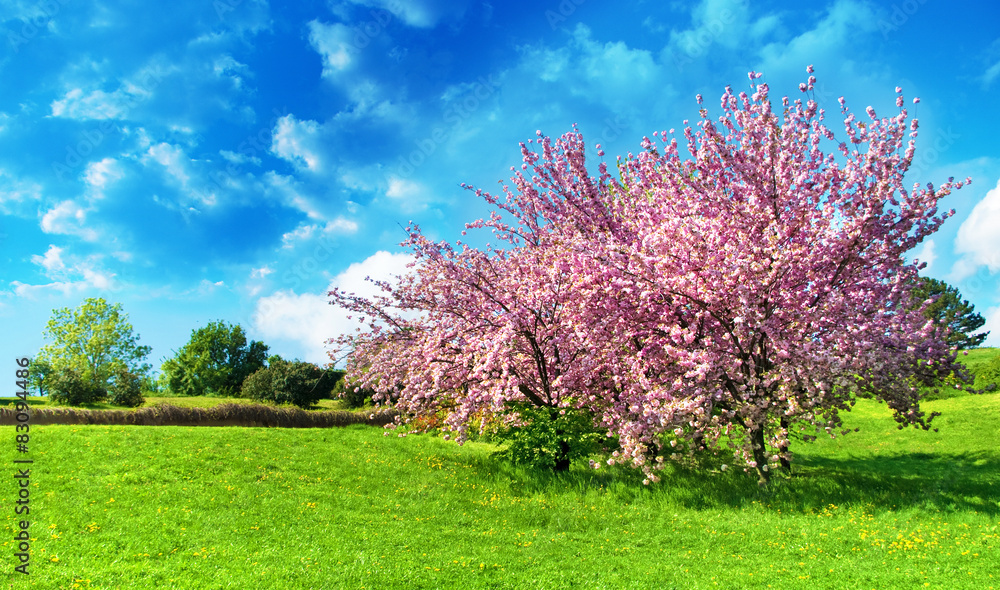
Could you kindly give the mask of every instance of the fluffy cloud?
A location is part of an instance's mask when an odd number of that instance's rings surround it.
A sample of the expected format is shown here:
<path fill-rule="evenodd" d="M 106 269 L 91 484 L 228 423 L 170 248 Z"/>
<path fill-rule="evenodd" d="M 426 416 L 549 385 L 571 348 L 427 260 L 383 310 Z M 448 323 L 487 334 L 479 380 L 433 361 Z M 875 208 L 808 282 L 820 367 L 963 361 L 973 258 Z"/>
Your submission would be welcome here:
<path fill-rule="evenodd" d="M 67 200 L 58 204 L 43 215 L 40 226 L 45 233 L 54 234 L 76 235 L 87 241 L 96 241 L 98 237 L 97 232 L 91 228 L 85 227 L 86 217 L 86 211 L 74 201 Z"/>
<path fill-rule="evenodd" d="M 292 231 L 282 235 L 283 249 L 290 249 L 302 242 L 318 237 L 329 238 L 337 235 L 354 234 L 358 229 L 358 224 L 354 221 L 341 217 L 339 217 L 322 225 L 318 224 L 302 224 Z"/>
<path fill-rule="evenodd" d="M 671 45 L 683 55 L 693 58 L 702 56 L 716 43 L 731 49 L 746 41 L 746 33 L 750 28 L 748 19 L 749 5 L 743 0 L 705 0 L 692 9 L 693 28 L 679 31 L 671 31 Z"/>
<path fill-rule="evenodd" d="M 347 312 L 330 305 L 326 291 L 320 294 L 297 294 L 291 290 L 278 292 L 258 300 L 253 320 L 255 329 L 265 340 L 270 339 L 288 342 L 295 345 L 302 352 L 304 360 L 316 363 L 330 363 L 325 342 L 329 339 L 342 334 L 352 333 L 358 326 L 357 322 L 347 318 Z M 378 293 L 378 289 L 364 278 L 369 277 L 375 280 L 389 280 L 408 271 L 406 265 L 413 260 L 408 254 L 379 251 L 361 262 L 352 264 L 332 280 L 327 291 L 337 288 L 360 295 L 369 297 Z"/>
<path fill-rule="evenodd" d="M 339 23 L 325 24 L 313 19 L 309 24 L 309 41 L 311 45 L 323 58 L 323 77 L 333 76 L 349 67 L 352 61 L 352 56 L 357 50 L 351 39 L 352 31 L 346 26 Z"/>
<path fill-rule="evenodd" d="M 53 273 L 61 271 L 65 269 L 65 264 L 62 258 L 63 249 L 50 244 L 49 248 L 43 256 L 32 255 L 32 262 L 44 268 L 47 275 L 51 276 Z"/>
<path fill-rule="evenodd" d="M 1000 347 L 1000 306 L 996 306 L 986 310 L 983 316 L 987 320 L 982 330 L 987 330 L 990 332 L 983 346 L 996 347 Z"/>
<path fill-rule="evenodd" d="M 520 77 L 528 75 L 561 87 L 558 91 L 565 91 L 606 107 L 617 113 L 638 111 L 638 104 L 652 110 L 663 98 L 673 96 L 663 64 L 657 61 L 651 52 L 644 49 L 633 48 L 621 41 L 602 43 L 594 40 L 591 29 L 579 23 L 573 31 L 572 38 L 564 47 L 555 48 L 532 46 L 522 48 L 522 62 L 516 75 Z M 546 93 L 554 92 L 550 87 Z"/>
<path fill-rule="evenodd" d="M 322 160 L 320 153 L 322 149 L 322 140 L 320 136 L 320 125 L 314 121 L 297 121 L 293 115 L 288 115 L 279 119 L 274 129 L 271 150 L 276 155 L 288 161 L 301 170 L 305 169 L 314 172 L 320 171 Z"/>
<path fill-rule="evenodd" d="M 977 266 L 986 265 L 991 272 L 1000 271 L 1000 221 L 1000 180 L 988 193 L 975 207 L 959 228 L 955 242 L 955 252 L 964 256 L 958 266 L 966 271 L 960 274 L 971 274 Z"/>
<path fill-rule="evenodd" d="M 65 254 L 65 249 L 51 244 L 44 255 L 33 255 L 30 260 L 42 269 L 44 274 L 52 282 L 41 284 L 29 284 L 19 281 L 12 281 L 11 285 L 15 294 L 20 298 L 35 299 L 41 296 L 59 294 L 66 296 L 93 290 L 103 291 L 116 289 L 120 286 L 114 274 L 101 267 L 101 256 L 93 255 L 83 258 Z"/>
<path fill-rule="evenodd" d="M 107 93 L 101 90 L 96 90 L 85 94 L 81 88 L 74 88 L 66 93 L 62 99 L 54 101 L 51 105 L 52 116 L 82 120 L 91 119 L 117 119 L 122 117 L 127 111 L 131 101 L 120 93 Z"/>
<path fill-rule="evenodd" d="M 110 158 L 105 158 L 100 161 L 88 164 L 85 173 L 85 181 L 88 185 L 97 190 L 103 190 L 107 185 L 123 178 L 124 173 L 116 159 Z"/>

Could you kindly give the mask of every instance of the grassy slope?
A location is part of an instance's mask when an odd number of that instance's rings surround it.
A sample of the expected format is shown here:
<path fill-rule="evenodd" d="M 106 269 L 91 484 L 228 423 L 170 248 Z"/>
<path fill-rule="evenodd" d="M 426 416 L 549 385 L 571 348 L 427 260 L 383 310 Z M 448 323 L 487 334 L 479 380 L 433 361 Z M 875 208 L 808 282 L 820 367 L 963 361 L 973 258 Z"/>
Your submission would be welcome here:
<path fill-rule="evenodd" d="M 370 426 L 323 430 L 151 427 L 45 426 L 32 432 L 34 466 L 32 493 L 33 575 L 27 580 L 14 576 L 11 535 L 4 536 L 1 586 L 48 588 L 340 588 L 859 588 L 916 587 L 1000 589 L 1000 394 L 928 402 L 927 409 L 945 412 L 935 423 L 941 432 L 896 431 L 884 407 L 862 399 L 847 421 L 862 432 L 798 447 L 798 474 L 761 493 L 745 474 L 669 471 L 661 484 L 644 488 L 634 472 L 575 470 L 561 477 L 515 470 L 490 458 L 488 445 L 470 443 L 462 447 L 430 437 L 389 438 Z M 11 466 L 14 428 L 2 427 L 0 459 Z M 6 531 L 13 531 L 12 486 L 0 496 Z"/>

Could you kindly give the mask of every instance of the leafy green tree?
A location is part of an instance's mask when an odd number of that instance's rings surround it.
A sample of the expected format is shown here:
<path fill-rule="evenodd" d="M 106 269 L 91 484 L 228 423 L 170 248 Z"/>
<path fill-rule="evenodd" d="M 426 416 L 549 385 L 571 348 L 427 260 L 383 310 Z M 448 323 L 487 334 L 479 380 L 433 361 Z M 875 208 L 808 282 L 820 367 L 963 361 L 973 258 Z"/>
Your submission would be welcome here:
<path fill-rule="evenodd" d="M 47 360 L 36 357 L 31 361 L 29 368 L 29 387 L 38 389 L 38 395 L 42 396 L 46 395 L 49 385 L 48 380 L 52 374 L 53 368 Z"/>
<path fill-rule="evenodd" d="M 279 358 L 273 360 L 268 367 L 259 370 L 248 378 L 243 385 L 242 395 L 257 401 L 280 404 L 290 403 L 303 408 L 311 407 L 318 401 L 329 397 L 335 383 L 334 372 L 324 370 L 311 363 L 299 361 L 284 361 Z"/>
<path fill-rule="evenodd" d="M 979 314 L 974 312 L 974 306 L 967 300 L 963 300 L 958 289 L 942 281 L 926 277 L 918 277 L 916 286 L 911 292 L 914 309 L 922 304 L 925 300 L 936 297 L 935 301 L 924 310 L 924 316 L 939 325 L 949 327 L 951 332 L 946 339 L 947 343 L 960 349 L 966 349 L 978 346 L 987 338 L 989 332 L 972 334 L 985 324 L 985 319 Z"/>
<path fill-rule="evenodd" d="M 238 394 L 245 379 L 264 365 L 268 348 L 263 342 L 248 341 L 243 329 L 239 324 L 231 325 L 222 320 L 193 331 L 189 342 L 173 358 L 163 362 L 162 369 L 167 387 L 176 394 L 187 395 L 212 395 L 233 396 Z"/>
<path fill-rule="evenodd" d="M 81 379 L 88 381 L 103 390 L 107 389 L 113 373 L 119 369 L 124 369 L 141 376 L 149 372 L 150 366 L 143 362 L 150 352 L 150 346 L 138 345 L 139 335 L 133 333 L 133 328 L 120 304 L 110 304 L 102 298 L 88 298 L 76 309 L 64 308 L 55 310 L 43 334 L 53 342 L 42 347 L 33 364 L 43 369 L 38 373 L 42 379 L 47 373 L 45 367 L 53 374 L 66 369 L 71 370 Z M 54 392 L 55 384 L 49 383 L 49 390 Z"/>

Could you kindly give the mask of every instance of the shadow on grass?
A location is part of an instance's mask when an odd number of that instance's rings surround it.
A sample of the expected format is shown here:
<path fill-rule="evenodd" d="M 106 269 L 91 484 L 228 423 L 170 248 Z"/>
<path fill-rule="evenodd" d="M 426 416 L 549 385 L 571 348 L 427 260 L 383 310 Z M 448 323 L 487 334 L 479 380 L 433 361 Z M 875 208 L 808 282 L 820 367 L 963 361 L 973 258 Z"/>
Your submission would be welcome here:
<path fill-rule="evenodd" d="M 641 473 L 634 469 L 618 466 L 593 470 L 581 465 L 563 473 L 516 467 L 496 457 L 469 457 L 481 473 L 489 473 L 513 494 L 520 496 L 611 495 L 623 504 L 652 502 L 695 509 L 744 508 L 756 503 L 763 510 L 796 513 L 822 510 L 832 504 L 838 507 L 861 507 L 872 512 L 891 512 L 915 509 L 933 512 L 975 512 L 992 516 L 1000 515 L 1000 454 L 987 453 L 936 454 L 907 453 L 887 456 L 846 458 L 830 458 L 799 454 L 792 475 L 776 474 L 767 488 L 758 487 L 755 477 L 741 471 L 698 470 L 670 465 L 661 472 L 662 482 L 646 486 Z"/>

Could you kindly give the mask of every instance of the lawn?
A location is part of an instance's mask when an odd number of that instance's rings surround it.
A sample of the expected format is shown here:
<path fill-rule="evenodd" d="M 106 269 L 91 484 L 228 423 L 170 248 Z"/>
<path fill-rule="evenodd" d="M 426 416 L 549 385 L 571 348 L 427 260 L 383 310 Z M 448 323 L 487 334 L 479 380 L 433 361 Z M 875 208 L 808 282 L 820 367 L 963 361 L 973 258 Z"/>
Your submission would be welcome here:
<path fill-rule="evenodd" d="M 944 413 L 934 421 L 941 431 L 897 430 L 884 406 L 862 399 L 847 421 L 862 432 L 797 446 L 796 475 L 761 491 L 746 473 L 669 470 L 662 483 L 645 487 L 637 473 L 606 468 L 596 472 L 579 467 L 560 476 L 512 468 L 490 456 L 493 447 L 478 442 L 459 446 L 431 436 L 384 436 L 379 428 L 293 429 L 96 426 L 43 426 L 32 431 L 31 529 L 33 553 L 30 578 L 14 573 L 12 533 L 3 540 L 3 588 L 646 588 L 1000 588 L 1000 393 L 929 401 L 926 409 Z M 13 478 L 0 498 L 7 532 L 15 530 Z M 1 427 L 3 459 L 13 472 L 14 427 Z"/>

